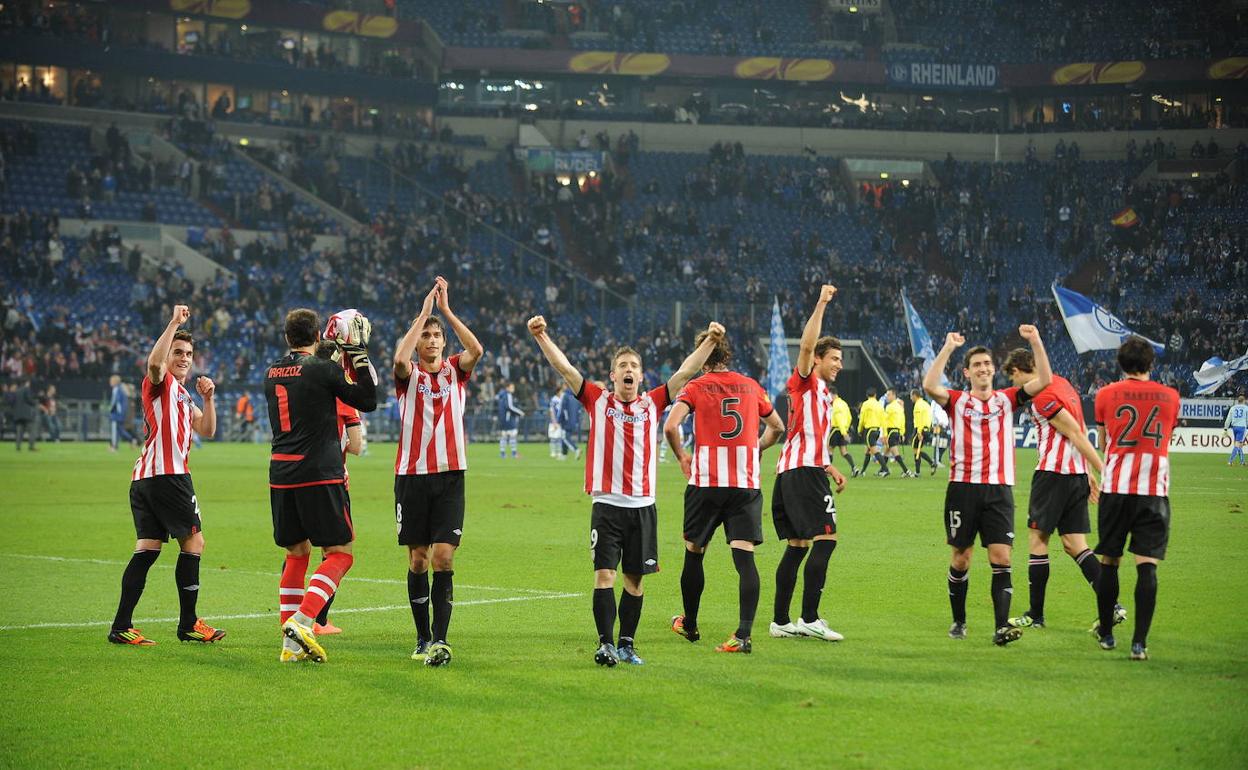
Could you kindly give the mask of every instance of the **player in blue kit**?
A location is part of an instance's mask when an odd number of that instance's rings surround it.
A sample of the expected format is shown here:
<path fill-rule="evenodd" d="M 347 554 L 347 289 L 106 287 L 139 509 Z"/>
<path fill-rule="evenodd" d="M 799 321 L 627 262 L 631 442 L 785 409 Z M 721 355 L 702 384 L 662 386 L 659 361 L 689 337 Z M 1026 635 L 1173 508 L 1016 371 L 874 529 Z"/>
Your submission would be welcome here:
<path fill-rule="evenodd" d="M 516 405 L 514 397 L 515 383 L 507 383 L 505 387 L 500 390 L 496 398 L 497 402 L 499 435 L 499 446 L 500 458 L 506 458 L 506 451 L 509 445 L 512 459 L 518 459 L 518 448 L 517 444 L 519 419 L 525 416 L 525 412 Z"/>
<path fill-rule="evenodd" d="M 1237 456 L 1241 466 L 1248 464 L 1244 451 L 1246 439 L 1248 432 L 1248 406 L 1245 402 L 1245 396 L 1242 394 L 1237 397 L 1236 403 L 1230 407 L 1224 422 L 1224 432 L 1230 430 L 1234 446 L 1228 459 L 1228 466 L 1233 465 Z"/>

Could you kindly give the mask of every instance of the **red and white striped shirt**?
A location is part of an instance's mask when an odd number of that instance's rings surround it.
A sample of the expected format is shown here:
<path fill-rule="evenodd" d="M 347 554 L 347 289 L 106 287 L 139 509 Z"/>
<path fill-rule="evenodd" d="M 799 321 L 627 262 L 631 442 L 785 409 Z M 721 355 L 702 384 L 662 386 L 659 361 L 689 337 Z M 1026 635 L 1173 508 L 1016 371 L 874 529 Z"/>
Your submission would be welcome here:
<path fill-rule="evenodd" d="M 337 408 L 337 420 L 340 445 L 342 453 L 344 470 L 344 485 L 349 484 L 349 473 L 346 462 L 347 458 L 348 437 L 347 429 L 361 424 L 361 419 L 359 411 L 339 400 L 336 402 Z"/>
<path fill-rule="evenodd" d="M 1054 375 L 1052 383 L 1034 397 L 1028 405 L 1036 425 L 1038 440 L 1038 463 L 1035 470 L 1068 475 L 1086 474 L 1086 461 L 1070 441 L 1052 426 L 1049 420 L 1064 409 L 1075 420 L 1081 431 L 1086 430 L 1083 417 L 1080 396 L 1065 378 Z"/>
<path fill-rule="evenodd" d="M 1015 483 L 1014 460 L 1014 412 L 1026 398 L 1021 389 L 1012 387 L 993 391 L 988 400 L 981 400 L 968 391 L 949 389 L 949 400 L 944 407 L 950 418 L 950 481 L 976 484 L 999 485 L 1011 485 Z"/>
<path fill-rule="evenodd" d="M 471 375 L 459 367 L 460 355 L 455 355 L 444 361 L 439 371 L 431 374 L 414 363 L 409 379 L 396 379 L 396 395 L 398 399 L 401 427 L 395 469 L 396 475 L 421 475 L 467 469 L 467 439 L 463 423 L 466 398 L 466 387 Z"/>
<path fill-rule="evenodd" d="M 188 474 L 190 470 L 188 457 L 192 439 L 192 425 L 195 409 L 190 393 L 171 373 L 166 372 L 164 379 L 158 384 L 153 385 L 148 377 L 144 377 L 141 385 L 142 405 L 146 431 L 146 439 L 141 456 L 136 460 L 132 475 L 132 481 L 164 475 Z"/>
<path fill-rule="evenodd" d="M 764 390 L 755 380 L 731 371 L 708 372 L 688 383 L 676 400 L 687 405 L 693 413 L 695 442 L 689 484 L 698 487 L 730 487 L 746 489 L 759 489 L 759 418 L 772 414 L 773 408 Z"/>
<path fill-rule="evenodd" d="M 669 403 L 669 395 L 665 383 L 628 402 L 621 401 L 613 393 L 585 379 L 577 398 L 589 414 L 590 422 L 586 456 L 585 491 L 597 500 L 622 507 L 640 507 L 654 504 L 658 429 L 661 414 Z"/>
<path fill-rule="evenodd" d="M 1102 492 L 1168 497 L 1169 477 L 1168 451 L 1173 430 L 1177 425 L 1180 412 L 1180 397 L 1177 390 L 1156 382 L 1124 379 L 1100 389 L 1095 400 L 1095 421 L 1106 430 L 1106 464 L 1101 486 Z"/>
<path fill-rule="evenodd" d="M 789 410 L 786 439 L 777 464 L 777 474 L 801 467 L 824 467 L 831 464 L 828 443 L 831 427 L 830 413 L 833 401 L 826 382 L 812 372 L 803 378 L 795 368 L 787 383 Z"/>

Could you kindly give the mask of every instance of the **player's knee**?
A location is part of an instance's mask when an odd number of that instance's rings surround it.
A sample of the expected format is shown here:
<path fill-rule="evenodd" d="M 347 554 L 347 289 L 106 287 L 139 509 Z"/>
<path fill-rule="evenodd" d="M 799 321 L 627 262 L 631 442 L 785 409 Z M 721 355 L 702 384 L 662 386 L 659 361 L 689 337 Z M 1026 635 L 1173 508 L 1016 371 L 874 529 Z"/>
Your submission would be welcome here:
<path fill-rule="evenodd" d="M 179 540 L 179 545 L 182 552 L 198 555 L 203 553 L 205 542 L 202 532 L 196 532 L 188 537 Z"/>
<path fill-rule="evenodd" d="M 991 562 L 995 564 L 1010 564 L 1011 550 L 1010 546 L 1003 544 L 991 544 L 988 548 L 988 555 Z"/>
<path fill-rule="evenodd" d="M 298 557 L 305 557 L 311 554 L 312 547 L 309 541 L 306 540 L 287 547 L 289 554 Z"/>
<path fill-rule="evenodd" d="M 706 546 L 699 546 L 691 542 L 685 541 L 685 547 L 686 551 L 693 553 L 701 554 L 706 552 Z"/>
<path fill-rule="evenodd" d="M 952 553 L 951 558 L 951 566 L 959 570 L 968 570 L 970 565 L 973 551 L 970 549 L 961 550 L 956 548 Z"/>
<path fill-rule="evenodd" d="M 1086 538 L 1081 535 L 1072 535 L 1070 536 L 1062 536 L 1062 542 L 1065 553 L 1072 557 L 1077 556 L 1088 548 Z"/>
<path fill-rule="evenodd" d="M 809 548 L 813 540 L 794 538 L 790 538 L 786 543 L 790 546 L 798 548 Z"/>
<path fill-rule="evenodd" d="M 643 574 L 638 574 L 624 573 L 624 590 L 635 596 L 642 596 L 642 584 Z"/>
<path fill-rule="evenodd" d="M 449 571 L 453 569 L 453 563 L 454 549 L 449 546 L 444 548 L 435 546 L 434 552 L 432 558 L 432 566 L 434 571 Z"/>
<path fill-rule="evenodd" d="M 160 540 L 150 539 L 137 539 L 134 551 L 160 551 L 163 545 Z"/>
<path fill-rule="evenodd" d="M 616 571 L 609 569 L 599 569 L 594 572 L 595 578 L 595 589 L 613 588 L 615 583 Z"/>

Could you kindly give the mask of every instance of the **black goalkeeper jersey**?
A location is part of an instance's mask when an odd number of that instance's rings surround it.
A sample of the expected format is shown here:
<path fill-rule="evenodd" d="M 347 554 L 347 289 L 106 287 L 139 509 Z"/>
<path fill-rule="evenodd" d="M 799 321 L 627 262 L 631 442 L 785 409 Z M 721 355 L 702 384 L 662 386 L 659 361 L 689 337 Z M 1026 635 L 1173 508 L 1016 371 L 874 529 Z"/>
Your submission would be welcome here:
<path fill-rule="evenodd" d="M 328 482 L 341 482 L 344 478 L 344 466 L 337 425 L 337 399 L 366 413 L 376 410 L 376 387 L 369 369 L 357 370 L 354 383 L 349 381 L 341 365 L 312 355 L 292 352 L 268 366 L 264 386 L 273 438 L 269 485 L 277 487 L 302 486 Z"/>

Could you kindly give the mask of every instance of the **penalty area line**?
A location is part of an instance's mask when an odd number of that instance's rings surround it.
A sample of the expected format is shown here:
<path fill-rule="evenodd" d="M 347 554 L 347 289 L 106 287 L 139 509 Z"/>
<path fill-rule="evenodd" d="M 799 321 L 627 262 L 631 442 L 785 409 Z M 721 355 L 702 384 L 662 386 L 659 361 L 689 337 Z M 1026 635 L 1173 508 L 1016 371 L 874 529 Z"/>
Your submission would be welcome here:
<path fill-rule="evenodd" d="M 455 607 L 516 602 L 562 599 L 582 597 L 582 593 L 560 593 L 537 596 L 531 595 L 460 601 L 454 603 Z M 83 628 L 111 626 L 111 620 L 84 622 L 55 622 L 0 626 L 0 631 Z M 368 613 L 410 609 L 409 605 L 385 605 L 372 607 L 346 608 L 333 608 L 333 614 Z M 204 616 L 208 621 L 224 620 L 274 618 L 276 613 L 270 612 Z M 135 622 L 144 625 L 180 621 L 177 616 L 161 618 L 147 618 Z"/>

